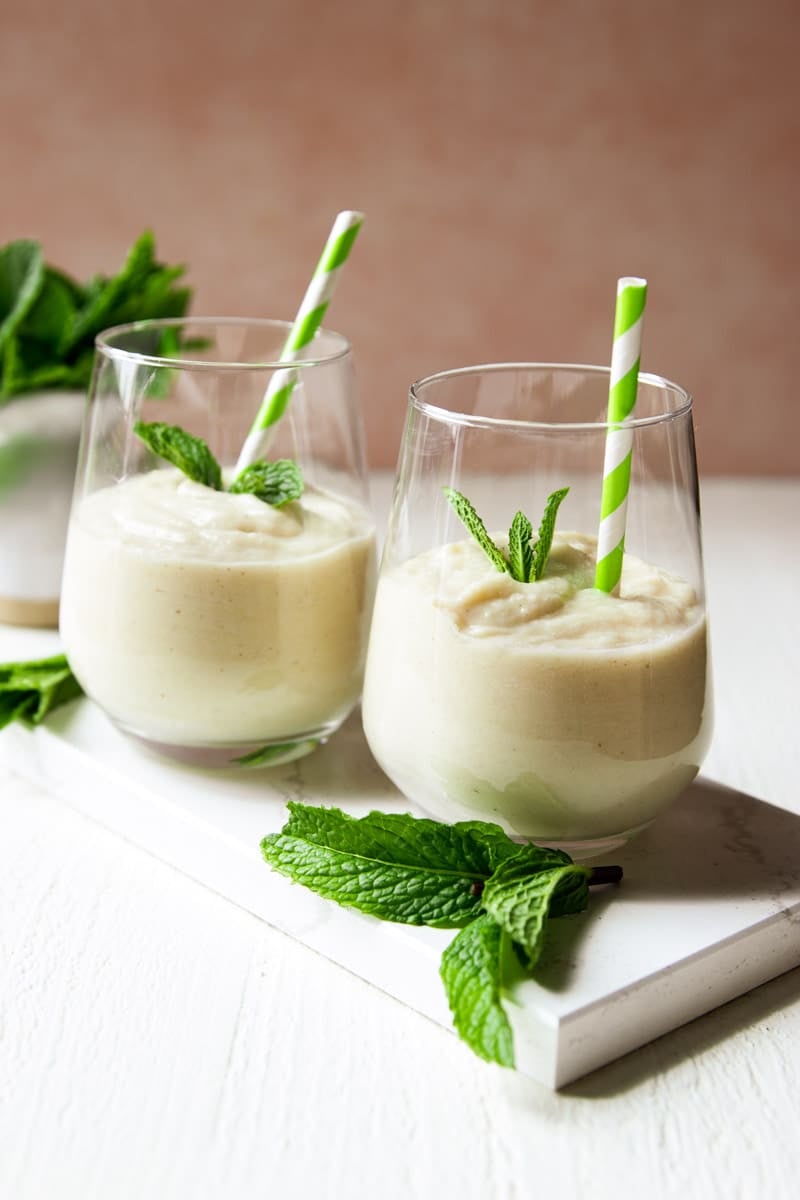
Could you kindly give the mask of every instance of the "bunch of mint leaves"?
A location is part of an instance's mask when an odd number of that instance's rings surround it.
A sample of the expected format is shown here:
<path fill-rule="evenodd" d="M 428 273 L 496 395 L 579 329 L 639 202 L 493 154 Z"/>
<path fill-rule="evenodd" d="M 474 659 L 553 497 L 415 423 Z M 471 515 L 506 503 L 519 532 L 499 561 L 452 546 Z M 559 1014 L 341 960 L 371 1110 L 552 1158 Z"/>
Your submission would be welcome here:
<path fill-rule="evenodd" d="M 110 326 L 143 319 L 183 317 L 193 295 L 188 287 L 176 286 L 186 267 L 163 265 L 156 260 L 154 234 L 146 230 L 133 245 L 120 272 L 112 276 L 97 275 L 84 284 L 46 263 L 39 243 L 25 238 L 0 246 L 0 406 L 16 395 L 42 389 L 86 389 L 91 376 L 96 334 Z"/>
<path fill-rule="evenodd" d="M 514 580 L 527 583 L 541 581 L 551 549 L 557 513 L 561 503 L 570 490 L 566 487 L 553 492 L 547 499 L 535 542 L 532 541 L 532 524 L 521 510 L 515 514 L 509 531 L 507 556 L 490 536 L 484 523 L 469 500 L 461 493 L 450 487 L 444 487 L 444 495 L 466 528 L 498 571 L 509 573 Z"/>
<path fill-rule="evenodd" d="M 564 851 L 514 842 L 498 825 L 476 820 L 451 825 L 410 815 L 374 812 L 357 819 L 336 809 L 289 802 L 289 819 L 279 833 L 267 835 L 261 842 L 262 855 L 272 868 L 325 898 L 386 921 L 460 930 L 442 955 L 440 971 L 457 1032 L 478 1056 L 511 1068 L 515 1065 L 512 1029 L 502 1003 L 505 964 L 510 951 L 529 971 L 535 967 L 543 949 L 547 919 L 581 912 L 587 907 L 590 884 L 620 882 L 620 867 L 589 868 L 575 863 Z"/>
<path fill-rule="evenodd" d="M 189 433 L 180 427 L 160 422 L 146 423 L 138 420 L 134 426 L 134 431 L 153 453 L 174 465 L 189 479 L 217 491 L 224 491 L 221 466 L 204 440 Z M 271 507 L 279 507 L 300 497 L 305 489 L 301 469 L 293 460 L 282 459 L 271 462 L 259 461 L 241 471 L 227 489 L 230 493 L 251 494 Z"/>

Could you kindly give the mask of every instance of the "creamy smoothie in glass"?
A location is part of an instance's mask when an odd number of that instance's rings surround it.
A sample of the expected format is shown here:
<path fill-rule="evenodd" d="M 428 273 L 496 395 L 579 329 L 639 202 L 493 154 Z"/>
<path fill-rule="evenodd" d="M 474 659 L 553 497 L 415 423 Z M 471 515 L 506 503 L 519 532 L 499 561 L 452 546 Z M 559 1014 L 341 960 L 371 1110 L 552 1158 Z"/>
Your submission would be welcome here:
<path fill-rule="evenodd" d="M 373 617 L 363 700 L 364 730 L 377 761 L 405 794 L 434 816 L 447 820 L 494 819 L 513 835 L 590 853 L 608 848 L 649 823 L 685 789 L 700 767 L 710 736 L 707 641 L 689 396 L 657 377 L 641 376 L 626 554 L 619 595 L 606 595 L 593 587 L 604 442 L 608 373 L 599 368 L 520 365 L 452 372 L 415 384 Z M 501 549 L 507 550 L 506 530 L 518 508 L 531 516 L 535 532 L 548 493 L 569 485 L 544 575 L 538 582 L 520 582 L 497 569 L 455 516 L 441 489 L 452 486 L 469 497 Z"/>
<path fill-rule="evenodd" d="M 374 581 L 374 529 L 367 505 L 360 419 L 352 390 L 350 348 L 341 336 L 321 330 L 297 365 L 299 384 L 268 450 L 269 460 L 292 459 L 303 474 L 303 494 L 275 507 L 253 494 L 227 492 L 238 453 L 274 369 L 288 329 L 281 322 L 196 321 L 180 323 L 179 345 L 163 356 L 164 322 L 112 330 L 101 336 L 68 538 L 61 606 L 61 633 L 71 666 L 84 688 L 120 728 L 171 754 L 208 765 L 225 765 L 253 755 L 267 764 L 296 757 L 336 730 L 359 700 Z M 156 457 L 133 430 L 138 420 L 176 425 L 207 442 L 223 467 L 223 490 L 204 485 Z"/>

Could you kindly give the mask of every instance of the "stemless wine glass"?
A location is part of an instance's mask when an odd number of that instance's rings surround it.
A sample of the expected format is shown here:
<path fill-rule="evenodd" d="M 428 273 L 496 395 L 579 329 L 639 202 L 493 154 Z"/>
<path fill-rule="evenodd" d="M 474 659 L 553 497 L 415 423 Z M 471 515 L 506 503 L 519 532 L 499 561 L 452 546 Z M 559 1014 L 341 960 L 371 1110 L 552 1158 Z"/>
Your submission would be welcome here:
<path fill-rule="evenodd" d="M 205 765 L 276 763 L 308 751 L 338 728 L 359 699 L 374 583 L 374 530 L 368 508 L 361 418 L 354 394 L 350 345 L 341 335 L 321 329 L 293 365 L 297 380 L 288 409 L 272 431 L 269 461 L 292 459 L 301 469 L 305 488 L 300 498 L 274 507 L 256 494 L 228 492 L 238 454 L 275 371 L 290 325 L 278 321 L 189 319 L 140 323 L 108 330 L 99 337 L 68 535 L 61 608 L 61 632 L 72 669 L 86 691 L 119 728 L 172 755 Z M 222 489 L 194 481 L 152 452 L 134 429 L 138 421 L 176 426 L 206 443 L 222 467 Z"/>
<path fill-rule="evenodd" d="M 413 385 L 373 616 L 363 700 L 365 734 L 379 764 L 406 795 L 438 819 L 493 819 L 511 834 L 588 855 L 611 847 L 645 826 L 683 791 L 699 769 L 710 738 L 710 697 L 698 494 L 691 399 L 683 389 L 657 376 L 641 375 L 635 412 L 625 562 L 619 595 L 607 595 L 593 587 L 606 431 L 609 371 L 602 367 L 536 364 L 495 364 L 436 374 Z M 568 486 L 544 580 L 521 583 L 493 564 L 462 524 L 444 491 L 453 488 L 469 499 L 497 545 L 507 553 L 509 524 L 520 509 L 530 518 L 535 533 L 549 493 Z"/>

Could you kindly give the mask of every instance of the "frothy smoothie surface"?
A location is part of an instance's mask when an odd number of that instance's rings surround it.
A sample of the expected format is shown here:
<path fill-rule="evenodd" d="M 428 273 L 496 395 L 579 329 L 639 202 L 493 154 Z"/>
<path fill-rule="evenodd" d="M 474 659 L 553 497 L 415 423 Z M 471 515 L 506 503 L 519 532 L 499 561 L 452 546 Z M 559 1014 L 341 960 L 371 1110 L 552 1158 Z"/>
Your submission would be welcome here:
<path fill-rule="evenodd" d="M 61 608 L 61 633 L 73 670 L 85 688 L 120 724 L 155 740 L 178 745 L 233 745 L 310 733 L 341 721 L 359 698 L 374 577 L 374 534 L 369 513 L 342 498 L 308 488 L 300 500 L 276 509 L 251 496 L 212 491 L 171 470 L 157 470 L 91 494 L 78 504 L 70 525 Z"/>
<path fill-rule="evenodd" d="M 382 572 L 376 597 L 364 694 L 364 725 L 370 745 L 380 764 L 408 796 L 444 820 L 488 816 L 520 836 L 566 841 L 610 837 L 642 827 L 681 791 L 697 772 L 709 738 L 705 609 L 688 583 L 632 556 L 626 556 L 619 598 L 593 589 L 596 539 L 579 533 L 557 533 L 543 580 L 524 584 L 495 569 L 472 539 L 440 547 Z"/>

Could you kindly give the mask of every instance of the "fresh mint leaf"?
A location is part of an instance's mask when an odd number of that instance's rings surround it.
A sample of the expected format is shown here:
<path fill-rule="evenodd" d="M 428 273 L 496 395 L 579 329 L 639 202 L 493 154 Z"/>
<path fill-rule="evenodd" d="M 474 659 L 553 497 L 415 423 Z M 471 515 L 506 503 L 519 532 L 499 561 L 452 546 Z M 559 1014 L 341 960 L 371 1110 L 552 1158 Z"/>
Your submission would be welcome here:
<path fill-rule="evenodd" d="M 444 495 L 468 531 L 473 537 L 498 571 L 503 572 L 508 571 L 508 565 L 502 552 L 490 537 L 483 522 L 470 502 L 464 495 L 452 488 L 444 487 Z"/>
<path fill-rule="evenodd" d="M 269 835 L 262 841 L 262 852 L 270 866 L 327 898 L 393 922 L 456 928 L 479 913 L 482 887 L 500 857 L 491 824 L 486 839 L 475 822 L 451 825 L 403 814 L 372 813 L 356 819 L 336 809 L 289 803 L 289 819 L 280 834 Z M 511 854 L 521 849 L 507 838 Z"/>
<path fill-rule="evenodd" d="M 532 581 L 538 581 L 542 578 L 551 549 L 557 513 L 561 503 L 569 492 L 569 488 L 565 487 L 554 492 L 548 497 L 538 531 L 536 542 L 533 549 L 533 560 L 531 572 L 528 578 Z"/>
<path fill-rule="evenodd" d="M 513 1032 L 501 1002 L 501 972 L 503 932 L 489 914 L 483 914 L 462 929 L 445 950 L 442 956 L 440 972 L 457 1032 L 478 1056 L 506 1067 L 514 1067 Z"/>
<path fill-rule="evenodd" d="M 582 911 L 588 905 L 588 889 L 589 869 L 573 863 L 532 872 L 524 860 L 511 859 L 501 865 L 485 886 L 482 897 L 484 908 L 524 952 L 529 967 L 534 967 L 543 949 L 546 920 L 552 913 L 556 897 L 562 892 L 560 915 Z"/>
<path fill-rule="evenodd" d="M 392 864 L 422 869 L 441 869 L 467 875 L 476 881 L 487 879 L 500 862 L 528 851 L 533 859 L 540 854 L 543 867 L 552 865 L 551 855 L 562 853 L 516 843 L 496 824 L 476 821 L 460 822 L 451 825 L 427 818 L 414 817 L 409 814 L 390 814 L 374 811 L 361 818 L 354 818 L 335 808 L 288 802 L 289 818 L 281 833 L 334 849 L 348 851 Z"/>
<path fill-rule="evenodd" d="M 232 483 L 229 489 L 231 493 L 252 494 L 262 501 L 274 507 L 279 507 L 300 497 L 303 493 L 304 485 L 302 474 L 298 465 L 293 460 L 284 459 L 271 462 L 257 462 L 245 468 Z"/>
<path fill-rule="evenodd" d="M 522 582 L 530 582 L 533 559 L 533 553 L 531 544 L 532 532 L 532 525 L 523 512 L 519 511 L 514 516 L 509 532 L 508 553 L 510 573 L 515 580 Z"/>
<path fill-rule="evenodd" d="M 222 490 L 222 476 L 221 469 L 205 441 L 188 433 L 179 427 L 159 422 L 145 423 L 137 420 L 133 430 L 155 454 L 174 465 L 190 479 L 215 490 Z"/>
<path fill-rule="evenodd" d="M 273 868 L 324 897 L 387 921 L 461 929 L 442 955 L 441 972 L 457 1031 L 478 1055 L 509 1067 L 514 1063 L 512 1031 L 501 1002 L 503 962 L 512 950 L 530 967 L 540 956 L 546 918 L 583 911 L 591 883 L 618 883 L 622 873 L 619 867 L 587 868 L 577 865 L 561 850 L 513 842 L 497 824 L 475 821 L 447 825 L 427 818 L 372 812 L 358 819 L 336 809 L 289 802 L 289 817 L 280 833 L 269 835 L 260 843 L 265 860 Z"/>
<path fill-rule="evenodd" d="M 45 659 L 0 665 L 0 730 L 15 719 L 24 719 L 36 724 L 40 723 L 49 712 L 82 694 L 82 688 L 74 676 L 64 655 L 60 654 Z"/>
<path fill-rule="evenodd" d="M 389 864 L 376 860 L 366 859 L 356 854 L 315 845 L 304 840 L 274 833 L 262 840 L 262 854 L 271 867 L 325 898 L 387 921 L 447 928 L 460 927 L 477 914 L 481 905 L 472 890 L 474 881 L 469 875 Z"/>

